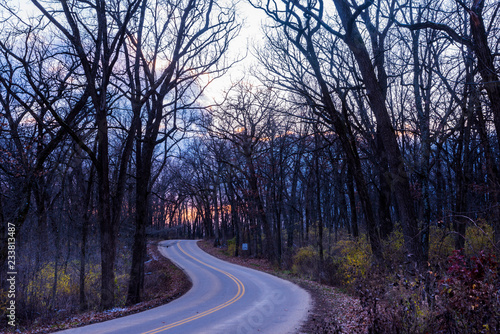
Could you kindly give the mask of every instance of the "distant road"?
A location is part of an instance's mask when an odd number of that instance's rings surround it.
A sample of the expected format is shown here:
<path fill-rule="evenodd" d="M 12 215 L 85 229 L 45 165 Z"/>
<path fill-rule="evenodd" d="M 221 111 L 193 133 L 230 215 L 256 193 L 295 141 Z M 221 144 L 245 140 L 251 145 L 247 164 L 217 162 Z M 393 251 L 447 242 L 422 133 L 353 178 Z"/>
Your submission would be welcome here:
<path fill-rule="evenodd" d="M 310 307 L 310 297 L 308 293 L 296 285 L 268 274 L 222 261 L 204 252 L 197 245 L 195 240 L 170 240 L 159 243 L 160 252 L 181 267 L 192 280 L 193 286 L 185 295 L 167 304 L 150 310 L 105 322 L 60 332 L 71 334 L 81 333 L 90 334 L 105 333 L 138 334 L 174 333 L 183 334 L 232 334 L 263 333 L 274 334 L 297 333 L 302 322 L 306 320 L 307 312 Z"/>

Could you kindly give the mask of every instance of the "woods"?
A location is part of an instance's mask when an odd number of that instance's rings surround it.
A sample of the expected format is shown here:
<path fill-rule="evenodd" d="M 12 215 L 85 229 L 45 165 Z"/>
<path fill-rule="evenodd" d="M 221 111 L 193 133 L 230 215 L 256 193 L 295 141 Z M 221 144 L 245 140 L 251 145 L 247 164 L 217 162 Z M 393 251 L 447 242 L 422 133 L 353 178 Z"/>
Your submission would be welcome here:
<path fill-rule="evenodd" d="M 123 0 L 103 1 L 30 0 L 30 9 L 8 2 L 0 4 L 0 249 L 1 311 L 7 313 L 9 223 L 15 225 L 17 282 L 16 301 L 19 324 L 52 315 L 138 304 L 143 298 L 148 238 L 209 238 L 234 256 L 265 258 L 282 270 L 355 291 L 358 284 L 401 284 L 403 279 L 421 294 L 413 296 L 412 307 L 424 307 L 430 324 L 433 314 L 447 314 L 435 322 L 464 333 L 464 322 L 498 327 L 498 264 L 500 233 L 500 83 L 499 79 L 500 3 L 488 0 L 405 1 L 305 0 L 248 0 L 249 4 L 263 15 L 262 42 L 250 47 L 252 65 L 235 80 L 234 65 L 241 61 L 237 43 L 243 17 L 236 2 L 208 0 Z M 478 303 L 468 299 L 466 291 L 474 285 L 482 288 Z M 460 301 L 445 291 L 445 286 L 463 297 Z M 465 276 L 475 268 L 484 274 Z M 481 311 L 488 319 L 476 319 Z"/>

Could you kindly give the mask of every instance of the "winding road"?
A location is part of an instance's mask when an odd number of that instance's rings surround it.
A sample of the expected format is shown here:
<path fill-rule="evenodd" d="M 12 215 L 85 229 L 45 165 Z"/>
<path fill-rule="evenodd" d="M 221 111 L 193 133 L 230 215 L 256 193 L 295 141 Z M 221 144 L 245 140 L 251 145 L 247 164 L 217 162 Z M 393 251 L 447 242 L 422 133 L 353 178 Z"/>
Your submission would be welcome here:
<path fill-rule="evenodd" d="M 301 324 L 306 318 L 311 303 L 309 294 L 299 287 L 289 282 L 259 271 L 222 261 L 202 251 L 193 240 L 169 240 L 159 243 L 159 249 L 162 254 L 170 259 L 185 271 L 192 281 L 193 286 L 185 295 L 165 305 L 146 311 L 117 319 L 60 332 L 69 334 L 86 333 L 155 334 L 160 333 L 199 334 L 232 334 L 263 333 L 276 334 L 297 333 Z"/>

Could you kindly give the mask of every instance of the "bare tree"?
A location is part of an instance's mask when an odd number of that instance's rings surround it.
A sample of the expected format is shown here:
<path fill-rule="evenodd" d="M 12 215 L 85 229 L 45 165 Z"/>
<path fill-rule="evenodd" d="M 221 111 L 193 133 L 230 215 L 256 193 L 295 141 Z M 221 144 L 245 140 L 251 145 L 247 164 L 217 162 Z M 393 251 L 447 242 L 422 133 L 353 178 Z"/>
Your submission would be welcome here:
<path fill-rule="evenodd" d="M 76 140 L 91 158 L 96 167 L 99 198 L 98 207 L 98 213 L 101 237 L 101 268 L 102 272 L 101 299 L 101 305 L 103 309 L 111 308 L 114 304 L 115 279 L 114 268 L 116 253 L 117 220 L 112 216 L 119 214 L 118 210 L 112 208 L 122 206 L 111 198 L 109 151 L 109 132 L 108 115 L 110 111 L 109 96 L 110 81 L 116 64 L 119 58 L 119 52 L 126 36 L 126 27 L 136 13 L 142 1 L 136 0 L 130 2 L 120 1 L 106 2 L 101 0 L 85 3 L 69 3 L 65 0 L 58 3 L 50 1 L 46 4 L 38 0 L 32 0 L 33 3 L 58 33 L 61 40 L 67 41 L 78 62 L 78 66 L 84 79 L 84 84 L 95 112 L 97 152 L 95 153 L 80 140 Z M 117 194 L 116 199 L 120 199 L 121 195 Z"/>
<path fill-rule="evenodd" d="M 489 102 L 489 108 L 493 115 L 493 121 L 496 132 L 496 141 L 500 153 L 500 142 L 498 138 L 500 131 L 500 82 L 497 68 L 495 66 L 495 54 L 490 48 L 490 44 L 499 43 L 491 38 L 495 36 L 493 32 L 497 29 L 494 24 L 498 21 L 499 4 L 481 0 L 473 0 L 470 6 L 459 0 L 455 0 L 457 8 L 454 12 L 455 19 L 464 15 L 469 19 L 468 27 L 456 24 L 457 20 L 447 17 L 447 21 L 439 21 L 430 19 L 413 22 L 397 23 L 401 26 L 414 31 L 425 29 L 431 29 L 442 33 L 454 42 L 465 47 L 465 53 L 473 53 L 477 61 L 477 68 L 482 80 L 482 87 L 486 92 Z M 490 210 L 495 232 L 495 239 L 498 244 L 500 240 L 500 217 L 499 192 L 500 186 L 498 169 L 495 164 L 490 164 L 493 158 L 490 151 L 487 159 L 488 167 L 489 190 L 493 203 Z M 409 6 L 401 5 L 401 14 L 413 10 L 410 2 Z M 484 13 L 486 7 L 491 13 L 488 17 L 490 21 L 488 26 L 485 22 Z M 486 133 L 485 124 L 479 121 L 478 125 L 483 128 L 481 132 Z M 436 11 L 440 11 L 441 7 L 427 7 Z M 469 85 L 474 75 L 468 75 Z M 476 119 L 481 120 L 483 115 L 478 114 Z M 450 91 L 451 96 L 456 99 L 456 94 Z M 485 142 L 487 151 L 490 145 Z M 464 225 L 459 222 L 459 226 Z M 464 231 L 464 227 L 459 234 Z M 460 246 L 461 242 L 456 245 Z"/>
<path fill-rule="evenodd" d="M 372 249 L 378 260 L 382 258 L 379 238 L 375 223 L 375 217 L 363 173 L 355 138 L 344 114 L 340 112 L 330 93 L 330 86 L 325 77 L 324 66 L 320 61 L 317 50 L 317 43 L 315 39 L 318 35 L 322 36 L 321 32 L 323 21 L 319 20 L 315 22 L 311 21 L 314 16 L 307 12 L 304 18 L 298 14 L 302 9 L 291 2 L 285 2 L 283 8 L 279 8 L 274 4 L 270 3 L 264 4 L 257 2 L 255 6 L 264 9 L 269 17 L 282 25 L 285 39 L 303 56 L 310 66 L 310 70 L 304 69 L 315 80 L 318 87 L 319 95 L 314 99 L 315 93 L 310 93 L 310 89 L 304 90 L 308 87 L 303 84 L 303 80 L 299 80 L 299 89 L 304 93 L 306 100 L 315 113 L 328 124 L 333 127 L 338 136 L 353 174 L 366 218 Z M 320 10 L 322 16 L 322 3 L 318 2 Z M 342 35 L 336 34 L 337 38 Z"/>
<path fill-rule="evenodd" d="M 44 197 L 46 191 L 44 177 L 47 162 L 58 148 L 77 125 L 85 121 L 81 114 L 86 110 L 89 92 L 70 78 L 77 72 L 74 59 L 66 53 L 64 47 L 57 49 L 51 47 L 52 37 L 41 34 L 44 26 L 40 24 L 32 26 L 12 14 L 9 24 L 5 24 L 0 43 L 1 54 L 0 59 L 2 70 L 0 78 L 0 101 L 6 128 L 4 134 L 8 134 L 4 149 L 11 145 L 10 159 L 4 161 L 1 168 L 7 175 L 11 175 L 18 179 L 20 187 L 13 192 L 14 210 L 7 213 L 6 220 L 16 224 L 18 237 L 32 204 L 32 194 L 34 190 L 40 220 L 45 219 Z M 2 266 L 6 258 L 6 243 L 2 243 L 2 248 L 0 257 Z M 43 229 L 44 222 L 40 221 L 40 229 Z"/>
<path fill-rule="evenodd" d="M 148 222 L 148 198 L 155 179 L 153 172 L 154 152 L 159 144 L 164 144 L 165 154 L 171 145 L 166 142 L 170 140 L 177 141 L 176 134 L 179 130 L 185 130 L 190 122 L 188 110 L 193 108 L 206 87 L 198 84 L 202 76 L 211 76 L 211 80 L 225 72 L 231 63 L 225 61 L 224 56 L 230 42 L 238 32 L 239 28 L 235 21 L 234 7 L 225 8 L 210 0 L 198 2 L 194 0 L 173 2 L 161 1 L 143 2 L 137 26 L 133 27 L 125 27 L 128 38 L 124 46 L 126 66 L 126 79 L 134 115 L 136 131 L 136 231 L 134 239 L 132 266 L 127 303 L 136 303 L 140 301 L 144 274 L 143 266 L 146 249 L 145 229 Z"/>
<path fill-rule="evenodd" d="M 257 160 L 263 149 L 263 141 L 267 134 L 267 126 L 275 113 L 277 107 L 275 98 L 271 89 L 254 90 L 251 84 L 240 83 L 237 87 L 237 92 L 234 98 L 229 98 L 226 104 L 213 111 L 215 118 L 208 128 L 209 132 L 218 137 L 228 140 L 242 158 L 244 165 L 240 166 L 227 161 L 223 161 L 243 174 L 249 186 L 249 197 L 253 214 L 261 224 L 266 242 L 265 254 L 274 261 L 276 257 L 271 224 L 265 210 L 261 187 L 259 185 L 259 176 L 257 170 Z"/>

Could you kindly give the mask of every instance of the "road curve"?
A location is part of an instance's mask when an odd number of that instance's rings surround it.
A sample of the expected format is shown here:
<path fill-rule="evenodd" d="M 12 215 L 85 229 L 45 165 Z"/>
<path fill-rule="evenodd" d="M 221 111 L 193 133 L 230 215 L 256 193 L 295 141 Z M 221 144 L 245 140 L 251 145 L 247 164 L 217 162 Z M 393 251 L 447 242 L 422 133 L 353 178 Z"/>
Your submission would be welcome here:
<path fill-rule="evenodd" d="M 116 333 L 125 334 L 155 334 L 159 333 L 198 334 L 234 334 L 261 333 L 276 334 L 297 333 L 301 323 L 305 321 L 311 302 L 309 294 L 299 287 L 289 282 L 259 271 L 222 261 L 202 251 L 193 240 L 169 240 L 159 243 L 159 251 L 184 270 L 193 282 L 192 288 L 183 296 L 165 305 L 147 311 L 100 323 L 63 331 L 59 333 L 78 334 Z"/>

